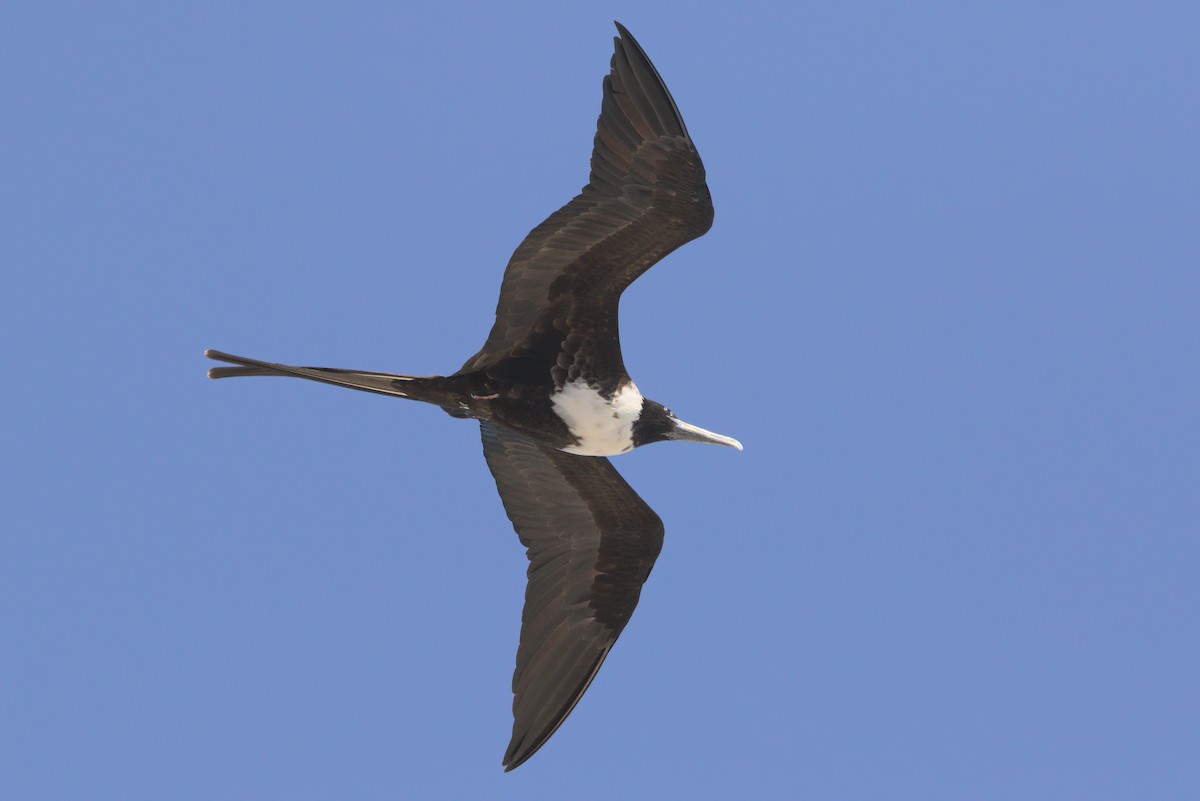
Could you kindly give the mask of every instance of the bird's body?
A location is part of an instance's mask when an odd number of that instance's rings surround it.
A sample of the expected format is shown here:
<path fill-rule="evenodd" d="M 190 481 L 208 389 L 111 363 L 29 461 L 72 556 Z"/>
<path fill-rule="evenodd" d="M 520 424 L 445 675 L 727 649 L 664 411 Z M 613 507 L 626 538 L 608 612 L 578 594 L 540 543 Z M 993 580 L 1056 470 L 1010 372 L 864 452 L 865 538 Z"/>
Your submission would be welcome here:
<path fill-rule="evenodd" d="M 437 405 L 450 415 L 480 421 L 484 453 L 507 512 L 530 558 L 528 581 L 514 684 L 514 731 L 504 763 L 510 770 L 525 761 L 551 736 L 582 696 L 632 613 L 662 543 L 663 524 L 605 459 L 650 442 L 680 439 L 742 447 L 737 441 L 682 422 L 662 405 L 644 398 L 626 371 L 620 352 L 617 311 L 620 296 L 630 283 L 669 252 L 709 230 L 713 214 L 703 166 L 666 86 L 636 41 L 619 23 L 611 71 L 606 78 L 588 182 L 581 193 L 531 232 L 513 254 L 504 275 L 494 324 L 484 346 L 453 375 L 425 377 L 329 368 L 295 367 L 206 350 L 206 356 L 235 365 L 210 369 L 211 378 L 260 375 L 293 376 Z"/>
<path fill-rule="evenodd" d="M 628 452 L 634 448 L 634 427 L 640 417 L 645 399 L 632 381 L 621 385 L 609 398 L 582 379 L 567 384 L 551 396 L 552 411 L 565 423 L 574 442 L 560 449 L 572 454 L 588 456 L 613 456 Z"/>

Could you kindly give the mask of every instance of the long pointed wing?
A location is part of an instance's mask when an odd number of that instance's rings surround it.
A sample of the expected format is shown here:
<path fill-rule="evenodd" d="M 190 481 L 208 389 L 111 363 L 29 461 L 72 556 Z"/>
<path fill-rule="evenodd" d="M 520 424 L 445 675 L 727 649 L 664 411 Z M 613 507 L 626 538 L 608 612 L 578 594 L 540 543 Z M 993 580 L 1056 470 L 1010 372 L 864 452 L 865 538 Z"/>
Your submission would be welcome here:
<path fill-rule="evenodd" d="M 649 59 L 628 31 L 619 24 L 609 75 L 604 78 L 602 107 L 595 135 L 589 182 L 579 195 L 534 229 L 515 251 L 505 271 L 493 327 L 483 348 L 463 365 L 461 373 L 482 369 L 530 350 L 546 349 L 546 340 L 579 308 L 588 309 L 594 339 L 617 339 L 617 301 L 622 291 L 635 279 L 671 251 L 706 232 L 712 225 L 713 209 L 701 161 L 671 95 Z"/>
<path fill-rule="evenodd" d="M 508 771 L 522 764 L 548 740 L 584 694 L 632 613 L 664 539 L 661 520 L 604 458 L 571 455 L 545 446 L 518 432 L 484 421 L 481 425 L 484 454 L 507 513 L 527 551 L 530 564 L 514 679 L 514 730 L 503 763 Z"/>

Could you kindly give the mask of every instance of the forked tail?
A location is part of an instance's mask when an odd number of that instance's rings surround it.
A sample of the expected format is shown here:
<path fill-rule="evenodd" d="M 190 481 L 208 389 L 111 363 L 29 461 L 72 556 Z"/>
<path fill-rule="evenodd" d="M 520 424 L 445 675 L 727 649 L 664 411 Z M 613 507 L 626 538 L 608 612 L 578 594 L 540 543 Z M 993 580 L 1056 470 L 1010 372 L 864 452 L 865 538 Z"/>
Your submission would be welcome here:
<path fill-rule="evenodd" d="M 419 377 L 385 373 L 349 370 L 334 368 L 299 367 L 261 361 L 209 349 L 204 352 L 207 358 L 236 365 L 232 367 L 213 367 L 208 372 L 208 376 L 215 379 L 231 377 L 254 376 L 286 376 L 297 377 L 364 391 L 399 397 L 410 397 L 410 392 L 406 391 L 406 383 L 414 381 L 424 383 Z"/>

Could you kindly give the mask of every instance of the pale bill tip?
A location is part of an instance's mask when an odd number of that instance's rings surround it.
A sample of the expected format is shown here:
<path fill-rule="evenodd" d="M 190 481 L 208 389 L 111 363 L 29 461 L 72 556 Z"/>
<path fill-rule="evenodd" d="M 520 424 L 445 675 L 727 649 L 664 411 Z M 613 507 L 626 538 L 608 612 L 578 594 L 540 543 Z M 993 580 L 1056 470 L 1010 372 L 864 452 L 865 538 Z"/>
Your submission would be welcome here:
<path fill-rule="evenodd" d="M 742 444 L 734 438 L 718 434 L 681 421 L 677 421 L 673 439 L 724 445 L 735 448 L 740 451 L 744 450 Z"/>

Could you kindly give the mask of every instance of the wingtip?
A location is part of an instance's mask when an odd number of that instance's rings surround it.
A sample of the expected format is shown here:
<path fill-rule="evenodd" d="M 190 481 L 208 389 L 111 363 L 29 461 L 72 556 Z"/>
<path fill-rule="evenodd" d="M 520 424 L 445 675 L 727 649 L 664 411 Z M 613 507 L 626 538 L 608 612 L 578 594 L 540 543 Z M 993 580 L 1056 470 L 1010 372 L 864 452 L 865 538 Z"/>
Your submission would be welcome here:
<path fill-rule="evenodd" d="M 616 20 L 613 20 L 614 24 L 617 29 L 619 34 L 618 41 L 627 42 L 632 42 L 635 46 L 640 48 L 635 39 L 627 28 L 623 24 Z"/>
<path fill-rule="evenodd" d="M 511 772 L 526 763 L 545 743 L 549 738 L 549 736 L 544 737 L 533 746 L 529 748 L 529 741 L 523 737 L 519 739 L 515 735 L 509 743 L 502 761 L 505 773 Z"/>
<path fill-rule="evenodd" d="M 611 23 L 617 26 L 617 42 L 620 44 L 631 44 L 638 49 L 642 49 L 641 44 L 638 44 L 636 38 L 630 33 L 628 28 L 618 22 L 615 18 Z"/>
<path fill-rule="evenodd" d="M 502 761 L 502 765 L 505 773 L 511 772 L 526 762 L 531 757 L 533 752 L 530 752 L 520 756 L 514 751 L 513 751 L 511 744 L 509 750 L 505 755 Z"/>

